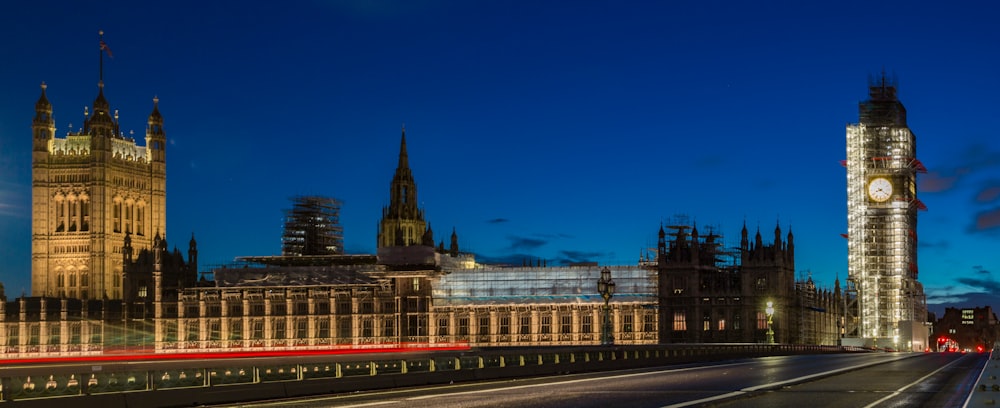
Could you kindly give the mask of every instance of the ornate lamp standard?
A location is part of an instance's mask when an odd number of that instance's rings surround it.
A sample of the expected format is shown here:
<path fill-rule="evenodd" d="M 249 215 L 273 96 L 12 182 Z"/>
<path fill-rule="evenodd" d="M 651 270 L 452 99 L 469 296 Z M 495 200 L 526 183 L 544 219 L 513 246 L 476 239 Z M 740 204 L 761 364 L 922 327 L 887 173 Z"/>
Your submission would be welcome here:
<path fill-rule="evenodd" d="M 612 280 L 610 268 L 604 267 L 601 271 L 600 279 L 598 281 L 598 292 L 604 300 L 602 329 L 601 340 L 601 345 L 613 345 L 613 340 L 611 328 L 611 322 L 609 301 L 613 297 L 616 283 Z"/>
<path fill-rule="evenodd" d="M 775 310 L 772 301 L 768 301 L 767 305 L 765 310 L 767 318 L 767 325 L 766 340 L 768 344 L 774 344 L 774 333 L 772 327 L 773 320 L 773 315 Z"/>

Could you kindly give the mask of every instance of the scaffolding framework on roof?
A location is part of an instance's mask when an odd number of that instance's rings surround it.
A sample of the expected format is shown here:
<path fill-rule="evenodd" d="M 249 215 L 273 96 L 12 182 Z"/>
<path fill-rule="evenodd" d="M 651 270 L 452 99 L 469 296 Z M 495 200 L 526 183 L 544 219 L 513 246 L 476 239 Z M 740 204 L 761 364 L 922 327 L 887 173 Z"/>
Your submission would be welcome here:
<path fill-rule="evenodd" d="M 340 201 L 333 198 L 317 196 L 297 196 L 292 198 L 293 204 L 292 208 L 285 210 L 284 227 L 282 238 L 282 255 L 287 256 L 335 255 L 343 254 L 343 229 L 339 222 Z"/>

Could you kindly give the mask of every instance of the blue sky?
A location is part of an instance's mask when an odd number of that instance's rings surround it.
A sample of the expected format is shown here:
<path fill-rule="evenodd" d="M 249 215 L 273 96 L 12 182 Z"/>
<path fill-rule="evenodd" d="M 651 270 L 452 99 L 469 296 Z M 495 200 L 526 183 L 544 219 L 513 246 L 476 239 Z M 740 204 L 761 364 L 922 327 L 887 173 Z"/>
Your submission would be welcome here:
<path fill-rule="evenodd" d="M 374 252 L 377 225 L 396 163 L 401 125 L 406 124 L 410 160 L 422 205 L 439 241 L 457 228 L 462 249 L 491 260 L 518 260 L 527 256 L 558 262 L 636 263 L 643 248 L 655 247 L 657 227 L 680 214 L 736 244 L 742 223 L 768 237 L 776 224 L 795 230 L 797 269 L 828 288 L 847 275 L 846 212 L 845 125 L 857 121 L 857 103 L 867 97 L 867 78 L 885 71 L 899 79 L 899 94 L 918 142 L 918 156 L 930 171 L 919 179 L 920 198 L 930 210 L 919 214 L 919 269 L 933 310 L 968 304 L 997 306 L 1000 230 L 1000 146 L 996 141 L 1000 62 L 996 54 L 998 5 L 983 1 L 958 6 L 916 2 L 815 2 L 409 1 L 174 2 L 153 5 L 136 2 L 39 2 L 8 4 L 0 18 L 0 33 L 6 39 L 0 81 L 0 278 L 11 296 L 30 289 L 30 124 L 41 81 L 47 82 L 59 136 L 83 123 L 83 110 L 97 95 L 98 63 L 97 32 L 102 29 L 115 57 L 104 61 L 105 93 L 125 129 L 142 135 L 156 95 L 168 135 L 168 242 L 182 249 L 193 231 L 198 239 L 202 269 L 231 261 L 235 256 L 280 254 L 281 216 L 292 195 L 317 194 L 341 198 L 346 249 L 354 254 Z"/>

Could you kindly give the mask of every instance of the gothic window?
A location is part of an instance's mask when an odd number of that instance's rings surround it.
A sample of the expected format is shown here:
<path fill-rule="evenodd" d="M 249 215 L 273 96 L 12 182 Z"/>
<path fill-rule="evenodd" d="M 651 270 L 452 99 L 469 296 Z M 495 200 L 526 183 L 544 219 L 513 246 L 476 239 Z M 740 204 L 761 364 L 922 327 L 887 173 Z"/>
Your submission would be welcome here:
<path fill-rule="evenodd" d="M 263 339 L 264 331 L 264 327 L 263 320 L 258 319 L 254 319 L 251 323 L 251 340 L 259 340 Z"/>
<path fill-rule="evenodd" d="M 572 333 L 572 315 L 564 315 L 560 317 L 561 321 L 561 325 L 560 332 L 565 334 Z"/>
<path fill-rule="evenodd" d="M 499 334 L 506 335 L 510 334 L 510 316 L 501 316 L 499 324 Z"/>
<path fill-rule="evenodd" d="M 306 318 L 296 318 L 296 337 L 303 340 L 309 338 L 308 327 L 308 322 Z"/>
<path fill-rule="evenodd" d="M 707 331 L 711 330 L 711 317 L 710 312 L 706 312 L 703 316 L 703 331 Z"/>
<path fill-rule="evenodd" d="M 545 315 L 547 316 L 541 316 L 541 319 L 540 334 L 550 334 L 551 332 L 551 316 Z"/>
<path fill-rule="evenodd" d="M 56 232 L 63 232 L 65 229 L 65 213 L 64 202 L 57 202 L 56 209 L 56 217 L 57 223 Z"/>
<path fill-rule="evenodd" d="M 89 201 L 81 201 L 81 218 L 82 220 L 81 231 L 89 231 Z"/>
<path fill-rule="evenodd" d="M 78 201 L 73 200 L 69 204 L 69 232 L 73 232 L 77 230 L 76 219 L 77 221 L 77 209 Z"/>
<path fill-rule="evenodd" d="M 458 319 L 458 336 L 469 336 L 469 318 L 463 317 Z"/>
<path fill-rule="evenodd" d="M 760 330 L 766 330 L 767 328 L 767 320 L 765 312 L 759 311 L 757 313 L 756 311 L 757 321 L 757 329 Z"/>
<path fill-rule="evenodd" d="M 328 318 L 322 318 L 317 320 L 317 324 L 318 330 L 317 337 L 323 339 L 328 339 L 330 336 L 330 322 Z"/>
<path fill-rule="evenodd" d="M 520 319 L 520 334 L 525 335 L 531 334 L 531 320 L 530 316 L 522 316 Z"/>
<path fill-rule="evenodd" d="M 369 318 L 363 318 L 361 324 L 362 322 L 362 329 L 361 336 L 366 338 L 373 337 L 374 324 L 373 319 Z"/>
<path fill-rule="evenodd" d="M 684 311 L 675 311 L 673 315 L 673 331 L 687 331 L 686 322 L 686 317 Z"/>
<path fill-rule="evenodd" d="M 89 284 L 89 274 L 86 272 L 82 272 L 81 275 L 80 282 L 80 286 L 83 287 L 87 287 Z"/>
<path fill-rule="evenodd" d="M 622 314 L 622 327 L 621 331 L 625 333 L 630 333 L 634 331 L 634 324 L 633 320 L 634 316 L 630 313 Z"/>
<path fill-rule="evenodd" d="M 135 219 L 136 227 L 136 234 L 140 236 L 144 236 L 144 207 L 140 205 L 136 210 L 136 215 Z"/>
<path fill-rule="evenodd" d="M 77 285 L 77 277 L 75 272 L 71 272 L 69 276 L 69 287 L 76 287 Z"/>
<path fill-rule="evenodd" d="M 229 336 L 230 340 L 243 340 L 243 325 L 242 318 L 238 318 L 236 319 L 231 319 L 229 323 L 229 329 L 230 327 Z"/>
<path fill-rule="evenodd" d="M 186 335 L 188 341 L 197 341 L 199 338 L 199 329 L 197 321 L 189 321 L 187 325 L 187 337 Z"/>
<path fill-rule="evenodd" d="M 646 332 L 656 332 L 656 315 L 647 313 L 649 314 L 644 314 L 643 331 Z"/>
<path fill-rule="evenodd" d="M 741 328 L 741 315 L 740 313 L 736 313 L 733 317 L 733 330 L 740 330 Z"/>
<path fill-rule="evenodd" d="M 487 316 L 479 318 L 479 322 L 477 334 L 482 335 L 488 335 L 490 331 L 490 318 Z"/>
<path fill-rule="evenodd" d="M 419 292 L 420 288 L 420 279 L 419 277 L 416 277 L 412 278 L 412 288 L 414 292 Z"/>
<path fill-rule="evenodd" d="M 65 285 L 65 275 L 61 272 L 60 271 L 57 275 L 57 287 L 61 288 L 66 286 Z"/>
<path fill-rule="evenodd" d="M 592 316 L 590 315 L 585 315 L 581 317 L 582 323 L 582 327 L 581 329 L 582 333 L 593 333 Z"/>
<path fill-rule="evenodd" d="M 131 233 L 131 226 L 132 212 L 133 208 L 132 205 L 126 205 L 124 209 L 125 227 L 125 233 Z"/>
<path fill-rule="evenodd" d="M 402 186 L 401 201 L 401 202 L 405 204 L 407 202 L 407 198 L 408 190 L 406 186 Z"/>
<path fill-rule="evenodd" d="M 383 318 L 382 330 L 383 328 L 383 337 L 393 337 L 396 335 L 395 326 L 395 320 L 393 317 Z"/>
<path fill-rule="evenodd" d="M 113 209 L 113 216 L 114 224 L 113 228 L 114 232 L 121 232 L 121 203 L 117 202 L 112 205 Z"/>
<path fill-rule="evenodd" d="M 283 340 L 287 338 L 286 327 L 286 321 L 283 317 L 281 318 L 276 318 L 272 320 L 272 322 L 274 333 L 274 338 L 278 340 Z"/>
<path fill-rule="evenodd" d="M 437 332 L 438 336 L 447 336 L 448 334 L 449 323 L 447 318 L 439 318 L 438 321 L 438 330 Z"/>

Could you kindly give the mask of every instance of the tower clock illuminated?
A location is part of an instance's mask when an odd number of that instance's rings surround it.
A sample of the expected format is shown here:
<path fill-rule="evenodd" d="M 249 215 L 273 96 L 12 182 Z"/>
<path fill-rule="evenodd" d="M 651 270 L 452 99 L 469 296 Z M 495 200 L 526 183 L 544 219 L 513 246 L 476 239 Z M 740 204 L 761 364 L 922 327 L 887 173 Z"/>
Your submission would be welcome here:
<path fill-rule="evenodd" d="M 925 170 L 916 157 L 916 138 L 906 124 L 906 110 L 896 96 L 896 85 L 883 74 L 880 79 L 869 82 L 869 100 L 859 103 L 859 123 L 848 125 L 846 132 L 848 208 L 848 275 L 855 291 L 856 315 L 848 319 L 847 336 L 863 339 L 868 345 L 893 346 L 908 349 L 919 341 L 926 316 L 926 303 L 922 288 L 917 279 L 917 212 L 924 207 L 917 199 L 916 174 Z"/>

